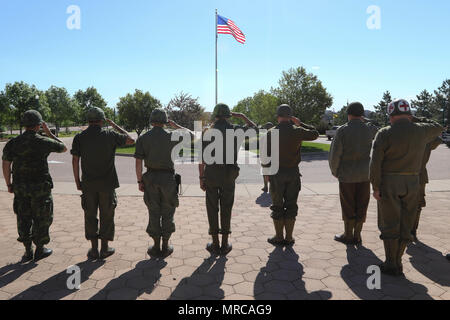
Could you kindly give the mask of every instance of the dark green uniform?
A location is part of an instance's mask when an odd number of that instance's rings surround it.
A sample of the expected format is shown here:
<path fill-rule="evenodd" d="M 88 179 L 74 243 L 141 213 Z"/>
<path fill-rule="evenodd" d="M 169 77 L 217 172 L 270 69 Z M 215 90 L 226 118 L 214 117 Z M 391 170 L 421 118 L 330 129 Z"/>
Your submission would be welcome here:
<path fill-rule="evenodd" d="M 144 200 L 149 212 L 149 221 L 147 229 L 147 233 L 153 238 L 159 238 L 168 239 L 175 231 L 174 215 L 179 203 L 177 185 L 175 177 L 174 164 L 171 157 L 173 148 L 180 142 L 172 140 L 172 133 L 161 127 L 154 127 L 149 131 L 137 140 L 136 147 L 135 158 L 144 160 L 147 171 L 143 176 L 143 180 L 145 187 Z"/>
<path fill-rule="evenodd" d="M 5 161 L 12 162 L 12 167 L 14 198 L 14 211 L 17 216 L 17 221 L 19 237 L 18 241 L 30 246 L 32 241 L 38 247 L 42 247 L 50 242 L 49 229 L 53 220 L 53 201 L 51 191 L 53 187 L 53 183 L 49 171 L 47 158 L 51 152 L 63 152 L 65 148 L 64 144 L 55 140 L 40 135 L 33 131 L 25 131 L 24 133 L 8 142 L 4 148 L 2 159 Z"/>
<path fill-rule="evenodd" d="M 315 141 L 320 135 L 314 127 L 304 124 L 298 127 L 289 122 L 282 122 L 269 132 L 267 136 L 267 148 L 271 151 L 271 143 L 276 143 L 271 140 L 271 131 L 275 129 L 279 131 L 279 155 L 280 167 L 277 174 L 270 176 L 270 193 L 273 204 L 271 208 L 272 212 L 271 217 L 275 220 L 295 219 L 298 213 L 298 207 L 297 203 L 299 193 L 301 189 L 301 177 L 299 169 L 299 165 L 301 161 L 301 147 L 303 141 Z"/>
<path fill-rule="evenodd" d="M 227 152 L 226 148 L 227 144 L 227 138 L 226 134 L 227 130 L 246 130 L 249 128 L 232 124 L 225 119 L 221 119 L 216 121 L 212 128 L 221 131 L 223 138 L 223 164 L 207 164 L 205 169 L 206 204 L 209 223 L 209 234 L 215 236 L 220 234 L 225 235 L 231 234 L 231 219 L 235 196 L 235 188 L 236 180 L 239 176 L 240 169 L 237 164 L 238 154 L 241 147 L 234 140 L 234 159 L 233 163 L 227 163 Z M 204 141 L 203 150 L 211 143 Z M 220 213 L 220 227 L 219 224 L 219 211 Z"/>
<path fill-rule="evenodd" d="M 442 143 L 442 139 L 439 137 L 427 145 L 425 151 L 424 156 L 422 161 L 422 165 L 419 178 L 420 184 L 419 200 L 418 207 L 418 211 L 417 215 L 412 234 L 416 241 L 417 239 L 417 230 L 419 225 L 421 213 L 423 208 L 426 207 L 426 186 L 429 182 L 428 172 L 427 169 L 427 165 L 431 156 L 431 152 L 437 148 Z"/>
<path fill-rule="evenodd" d="M 113 241 L 115 231 L 114 218 L 117 201 L 115 190 L 119 187 L 119 183 L 114 162 L 116 148 L 126 145 L 127 136 L 108 129 L 104 129 L 97 125 L 91 125 L 86 130 L 74 137 L 71 154 L 81 158 L 82 177 L 81 181 L 82 191 L 81 201 L 82 207 L 85 213 L 85 233 L 86 239 L 91 241 L 98 239 L 106 241 Z M 98 212 L 100 210 L 100 227 L 99 229 Z"/>

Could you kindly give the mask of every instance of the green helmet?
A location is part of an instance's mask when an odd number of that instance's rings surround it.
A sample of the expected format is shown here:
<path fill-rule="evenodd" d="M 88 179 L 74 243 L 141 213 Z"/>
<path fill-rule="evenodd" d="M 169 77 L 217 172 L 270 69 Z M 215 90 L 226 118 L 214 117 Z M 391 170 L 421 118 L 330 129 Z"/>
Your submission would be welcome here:
<path fill-rule="evenodd" d="M 412 115 L 411 108 L 409 102 L 403 99 L 399 99 L 394 101 L 389 104 L 387 108 L 387 112 L 389 116 L 404 115 Z"/>
<path fill-rule="evenodd" d="M 95 107 L 94 108 L 90 108 L 87 112 L 87 120 L 90 122 L 94 122 L 99 121 L 106 120 L 105 114 L 103 110 L 99 108 Z"/>
<path fill-rule="evenodd" d="M 153 110 L 151 115 L 150 120 L 151 123 L 166 124 L 168 123 L 168 117 L 166 111 L 162 109 L 157 109 Z"/>
<path fill-rule="evenodd" d="M 293 112 L 292 108 L 288 105 L 286 104 L 282 104 L 284 105 L 280 105 L 277 110 L 277 116 L 279 117 L 288 118 L 293 116 Z"/>
<path fill-rule="evenodd" d="M 220 103 L 216 105 L 216 106 L 213 113 L 213 118 L 222 117 L 226 118 L 230 118 L 231 117 L 231 113 L 230 109 L 226 104 Z"/>
<path fill-rule="evenodd" d="M 41 114 L 38 111 L 34 110 L 27 110 L 23 115 L 22 120 L 22 124 L 26 127 L 32 127 L 40 125 L 43 121 Z"/>
<path fill-rule="evenodd" d="M 363 105 L 360 103 L 358 102 L 354 102 L 350 104 L 347 109 L 347 114 L 350 115 L 357 117 L 359 117 L 363 116 L 365 111 Z"/>

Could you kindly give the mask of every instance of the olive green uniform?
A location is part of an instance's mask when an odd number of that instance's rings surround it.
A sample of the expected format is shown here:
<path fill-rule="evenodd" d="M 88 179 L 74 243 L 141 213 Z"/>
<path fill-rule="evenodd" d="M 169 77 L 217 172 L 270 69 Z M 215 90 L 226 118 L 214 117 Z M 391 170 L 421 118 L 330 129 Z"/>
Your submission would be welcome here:
<path fill-rule="evenodd" d="M 232 124 L 224 119 L 216 121 L 212 128 L 221 131 L 223 138 L 223 164 L 206 164 L 205 171 L 206 203 L 209 225 L 209 234 L 215 236 L 220 234 L 225 235 L 231 234 L 231 219 L 235 196 L 235 188 L 236 180 L 239 176 L 240 169 L 237 164 L 238 154 L 241 146 L 234 140 L 234 162 L 230 164 L 226 163 L 227 155 L 226 149 L 227 143 L 227 130 L 246 130 L 249 128 Z M 211 142 L 203 141 L 203 151 Z M 219 224 L 219 211 L 220 213 L 220 227 Z"/>
<path fill-rule="evenodd" d="M 49 171 L 47 160 L 50 153 L 55 152 L 63 152 L 65 148 L 64 144 L 60 142 L 40 135 L 33 131 L 25 131 L 23 134 L 9 141 L 4 148 L 3 153 L 2 160 L 12 162 L 13 187 L 14 195 L 14 211 L 17 216 L 17 223 L 19 236 L 18 241 L 30 246 L 32 241 L 38 247 L 42 247 L 50 242 L 49 229 L 53 220 L 53 201 L 51 191 L 53 187 L 53 183 Z"/>
<path fill-rule="evenodd" d="M 442 131 L 442 127 L 434 121 L 421 119 L 422 123 L 414 123 L 407 120 L 400 120 L 391 126 L 381 129 L 377 135 L 374 145 L 370 171 L 370 179 L 374 190 L 379 190 L 381 195 L 381 201 L 378 201 L 378 225 L 381 232 L 381 239 L 386 240 L 398 239 L 403 242 L 409 243 L 413 240 L 411 232 L 413 228 L 416 217 L 420 192 L 420 181 L 419 176 L 421 171 L 426 145 L 436 139 Z"/>
<path fill-rule="evenodd" d="M 346 124 L 339 128 L 331 146 L 329 158 L 329 163 L 332 174 L 339 180 L 340 188 L 340 195 L 343 218 L 344 221 L 349 220 L 353 220 L 365 222 L 370 198 L 370 185 L 369 176 L 370 156 L 373 140 L 378 130 L 378 128 L 369 123 L 369 125 L 358 119 L 350 121 Z"/>
<path fill-rule="evenodd" d="M 301 149 L 303 141 L 314 141 L 319 137 L 319 133 L 314 127 L 304 124 L 298 127 L 289 122 L 282 122 L 273 129 L 268 132 L 267 139 L 267 147 L 270 152 L 271 144 L 275 142 L 271 140 L 271 136 L 272 130 L 279 130 L 279 157 L 280 167 L 277 174 L 270 176 L 270 193 L 273 204 L 271 208 L 272 212 L 271 217 L 275 220 L 295 219 L 298 214 L 298 207 L 297 203 L 299 193 L 301 189 L 301 175 L 299 169 L 299 165 L 301 161 Z"/>
<path fill-rule="evenodd" d="M 81 158 L 82 177 L 81 182 L 82 191 L 81 202 L 82 207 L 85 213 L 85 233 L 86 239 L 91 241 L 98 239 L 106 241 L 114 241 L 115 228 L 114 219 L 117 200 L 115 189 L 119 188 L 119 184 L 114 161 L 116 148 L 126 145 L 127 136 L 108 129 L 104 129 L 97 125 L 91 125 L 83 132 L 75 136 L 72 147 L 71 154 Z M 98 212 L 99 210 L 100 226 L 99 228 Z"/>
<path fill-rule="evenodd" d="M 416 236 L 417 229 L 418 229 L 421 212 L 422 208 L 426 207 L 426 186 L 429 182 L 429 178 L 427 169 L 427 165 L 429 161 L 431 156 L 431 152 L 437 148 L 442 143 L 442 139 L 439 137 L 427 145 L 425 151 L 422 162 L 422 165 L 419 178 L 420 184 L 419 200 L 418 207 L 418 211 L 416 219 L 413 230 L 413 236 Z"/>
<path fill-rule="evenodd" d="M 149 221 L 147 231 L 150 237 L 168 239 L 175 231 L 174 214 L 179 204 L 177 183 L 175 177 L 174 164 L 171 157 L 173 148 L 180 142 L 172 140 L 172 133 L 161 127 L 155 127 L 137 139 L 135 157 L 137 159 L 144 160 L 147 171 L 143 176 L 143 180 L 145 187 L 144 200 L 149 212 Z"/>

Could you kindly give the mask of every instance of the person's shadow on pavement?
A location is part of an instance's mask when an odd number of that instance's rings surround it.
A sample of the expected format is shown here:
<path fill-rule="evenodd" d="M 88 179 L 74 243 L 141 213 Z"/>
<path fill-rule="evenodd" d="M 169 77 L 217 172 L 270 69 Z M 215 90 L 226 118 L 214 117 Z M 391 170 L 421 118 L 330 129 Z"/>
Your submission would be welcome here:
<path fill-rule="evenodd" d="M 52 300 L 59 300 L 76 292 L 76 288 L 72 290 L 68 288 L 68 279 L 75 273 L 67 273 L 67 269 L 38 284 L 31 287 L 15 296 L 10 300 L 37 300 L 41 299 Z M 105 263 L 104 261 L 86 261 L 75 265 L 80 268 L 80 286 L 89 279 L 91 275 Z"/>
<path fill-rule="evenodd" d="M 22 262 L 17 262 L 19 263 L 10 264 L 5 266 L 0 269 L 0 288 L 1 288 L 13 282 L 19 278 L 24 274 L 28 272 L 37 266 L 36 264 L 32 262 L 25 264 Z"/>
<path fill-rule="evenodd" d="M 421 300 L 432 300 L 432 296 L 429 296 L 427 288 L 420 284 L 412 282 L 403 276 L 396 277 L 385 275 L 380 272 L 379 284 L 381 288 L 370 289 L 369 286 L 375 284 L 373 271 L 368 268 L 372 266 L 378 267 L 383 261 L 378 258 L 371 250 L 363 246 L 347 246 L 347 256 L 348 264 L 342 268 L 341 273 L 342 278 L 354 294 L 363 300 L 400 299 L 409 299 L 415 297 Z"/>
<path fill-rule="evenodd" d="M 299 261 L 299 257 L 296 253 L 293 248 L 287 248 L 277 247 L 270 255 L 265 267 L 261 268 L 259 273 L 256 278 L 254 285 L 254 294 L 255 300 L 329 300 L 332 296 L 329 291 L 322 291 L 307 292 L 303 278 L 304 273 L 302 264 Z"/>
<path fill-rule="evenodd" d="M 119 277 L 112 280 L 102 289 L 96 294 L 88 300 L 135 300 L 144 293 L 148 294 L 152 293 L 161 277 L 161 270 L 165 268 L 168 264 L 163 259 L 152 259 L 139 262 L 134 269 L 123 274 Z"/>
<path fill-rule="evenodd" d="M 181 280 L 170 296 L 169 300 L 188 300 L 196 298 L 200 298 L 204 300 L 210 299 L 211 300 L 222 300 L 225 296 L 224 292 L 221 288 L 225 273 L 225 267 L 228 260 L 226 257 L 218 257 L 212 256 L 206 260 L 188 277 Z"/>
<path fill-rule="evenodd" d="M 413 267 L 423 275 L 434 282 L 442 286 L 450 286 L 450 265 L 444 254 L 435 249 L 430 247 L 423 243 L 419 242 L 420 243 L 410 244 L 405 252 L 411 256 L 410 261 Z"/>
<path fill-rule="evenodd" d="M 266 208 L 270 207 L 272 205 L 272 201 L 271 197 L 269 193 L 262 193 L 256 200 L 256 204 L 257 204 L 261 207 Z"/>

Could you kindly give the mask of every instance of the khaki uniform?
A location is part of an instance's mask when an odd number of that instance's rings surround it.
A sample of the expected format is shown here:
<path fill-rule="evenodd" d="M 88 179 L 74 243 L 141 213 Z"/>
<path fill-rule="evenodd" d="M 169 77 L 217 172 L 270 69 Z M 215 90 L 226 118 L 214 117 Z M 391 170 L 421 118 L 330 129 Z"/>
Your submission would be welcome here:
<path fill-rule="evenodd" d="M 115 232 L 114 216 L 117 205 L 117 200 L 115 189 L 119 188 L 119 184 L 114 161 L 116 148 L 126 145 L 127 136 L 108 129 L 104 129 L 97 125 L 93 125 L 81 133 L 75 136 L 72 147 L 71 154 L 81 158 L 82 177 L 81 182 L 82 189 L 81 204 L 85 214 L 85 238 L 90 241 L 98 239 L 106 241 L 113 241 Z M 99 228 L 98 211 L 100 219 L 100 226 Z"/>
<path fill-rule="evenodd" d="M 351 121 L 339 128 L 331 146 L 329 158 L 329 163 L 332 174 L 339 180 L 340 188 L 340 195 L 343 218 L 343 220 L 355 220 L 358 222 L 365 222 L 370 198 L 370 185 L 369 176 L 370 156 L 373 140 L 378 129 L 371 124 L 366 124 L 359 119 Z"/>
<path fill-rule="evenodd" d="M 400 120 L 391 126 L 381 129 L 377 135 L 374 145 L 370 171 L 370 179 L 374 190 L 379 190 L 382 198 L 378 203 L 378 225 L 381 232 L 381 240 L 392 240 L 397 239 L 403 242 L 411 242 L 413 239 L 411 234 L 416 217 L 420 190 L 420 181 L 419 177 L 425 152 L 426 145 L 436 139 L 444 129 L 434 121 L 422 119 L 423 123 L 414 123 L 407 120 Z"/>
<path fill-rule="evenodd" d="M 14 211 L 17 216 L 17 224 L 19 237 L 18 241 L 30 246 L 32 242 L 38 247 L 42 247 L 50 242 L 49 229 L 53 220 L 53 201 L 51 191 L 53 187 L 53 183 L 49 171 L 47 160 L 50 153 L 55 152 L 62 153 L 65 147 L 63 143 L 54 140 L 40 135 L 33 131 L 25 131 L 23 134 L 9 141 L 3 149 L 3 153 L 2 160 L 12 162 L 13 187 L 14 195 Z"/>
<path fill-rule="evenodd" d="M 172 134 L 163 128 L 159 127 L 154 127 L 149 131 L 137 140 L 136 147 L 135 158 L 144 160 L 147 171 L 143 176 L 143 180 L 145 187 L 144 200 L 149 212 L 149 223 L 147 228 L 147 232 L 150 237 L 168 239 L 175 231 L 174 215 L 179 203 L 177 185 L 175 177 L 174 164 L 171 157 L 173 148 L 178 144 L 178 141 L 172 141 Z"/>
<path fill-rule="evenodd" d="M 275 143 L 271 139 L 271 131 L 275 129 L 279 130 L 279 154 L 280 168 L 277 174 L 270 176 L 270 193 L 273 204 L 271 208 L 272 212 L 271 217 L 275 220 L 295 219 L 298 214 L 298 207 L 297 203 L 299 193 L 301 189 L 301 175 L 299 169 L 299 165 L 301 161 L 301 147 L 303 141 L 314 141 L 320 136 L 315 128 L 309 125 L 305 125 L 298 127 L 288 122 L 284 122 L 279 124 L 267 134 L 267 147 L 269 152 L 271 149 L 271 143 Z"/>
<path fill-rule="evenodd" d="M 239 176 L 240 169 L 237 164 L 238 154 L 241 146 L 234 142 L 234 163 L 227 164 L 227 154 L 226 150 L 227 142 L 226 130 L 247 130 L 248 128 L 232 124 L 224 119 L 220 119 L 214 124 L 213 128 L 220 131 L 223 137 L 223 164 L 207 164 L 205 168 L 206 203 L 209 225 L 209 234 L 215 236 L 220 234 L 225 235 L 231 234 L 231 218 L 235 195 L 235 188 L 236 180 Z M 203 151 L 211 142 L 203 141 Z M 219 224 L 219 211 L 220 213 L 220 227 Z"/>

